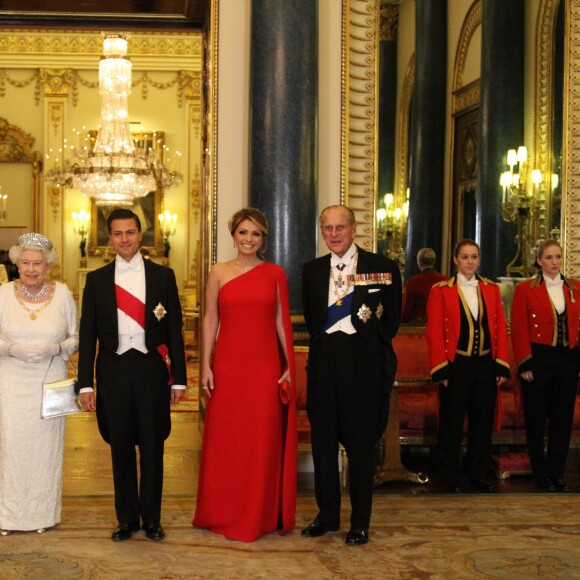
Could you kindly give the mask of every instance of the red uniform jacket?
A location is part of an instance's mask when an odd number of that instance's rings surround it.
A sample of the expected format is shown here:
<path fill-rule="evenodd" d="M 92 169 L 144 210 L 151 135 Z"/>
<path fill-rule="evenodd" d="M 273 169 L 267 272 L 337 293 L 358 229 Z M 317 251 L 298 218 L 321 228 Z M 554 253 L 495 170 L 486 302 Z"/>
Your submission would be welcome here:
<path fill-rule="evenodd" d="M 516 285 L 512 308 L 511 319 L 512 341 L 516 363 L 520 372 L 528 370 L 526 363 L 531 361 L 531 343 L 533 342 L 550 346 L 556 346 L 557 336 L 557 314 L 544 283 L 543 276 L 539 276 Z M 578 341 L 580 321 L 580 280 L 564 279 L 563 289 L 566 308 L 566 315 L 568 331 L 569 348 L 573 349 L 578 346 Z"/>
<path fill-rule="evenodd" d="M 427 335 L 431 374 L 434 375 L 454 360 L 459 340 L 461 319 L 460 314 L 460 300 L 455 276 L 432 287 L 427 306 Z M 486 307 L 490 335 L 491 357 L 502 370 L 501 376 L 509 376 L 509 350 L 506 324 L 498 285 L 490 280 L 478 276 L 481 295 Z"/>
<path fill-rule="evenodd" d="M 409 278 L 406 283 L 403 294 L 403 307 L 402 322 L 424 321 L 426 317 L 426 306 L 431 288 L 435 284 L 448 278 L 433 269 L 429 269 Z"/>

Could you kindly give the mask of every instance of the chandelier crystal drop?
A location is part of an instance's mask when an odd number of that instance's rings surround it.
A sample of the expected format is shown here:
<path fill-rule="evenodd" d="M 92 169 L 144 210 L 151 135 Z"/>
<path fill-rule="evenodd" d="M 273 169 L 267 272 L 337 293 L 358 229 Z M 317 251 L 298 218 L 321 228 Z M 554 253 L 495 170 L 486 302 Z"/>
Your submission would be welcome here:
<path fill-rule="evenodd" d="M 147 148 L 144 142 L 135 143 L 128 118 L 128 99 L 132 84 L 132 63 L 127 57 L 127 40 L 121 36 L 113 35 L 104 38 L 102 57 L 99 64 L 99 87 L 102 100 L 99 130 L 95 140 L 87 136 L 82 144 L 77 143 L 65 148 L 61 167 L 56 167 L 47 172 L 47 179 L 59 185 L 78 189 L 100 205 L 131 206 L 137 198 L 143 197 L 160 187 L 167 188 L 182 182 L 182 175 L 176 171 L 169 171 L 163 164 L 163 148 L 157 147 L 154 133 L 152 147 Z M 72 154 L 70 160 L 65 158 L 68 151 Z"/>

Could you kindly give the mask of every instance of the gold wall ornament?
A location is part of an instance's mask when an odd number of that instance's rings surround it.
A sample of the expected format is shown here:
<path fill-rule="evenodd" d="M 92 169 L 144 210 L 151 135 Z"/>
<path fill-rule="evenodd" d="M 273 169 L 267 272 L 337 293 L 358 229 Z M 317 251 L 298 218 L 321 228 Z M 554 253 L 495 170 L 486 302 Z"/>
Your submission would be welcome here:
<path fill-rule="evenodd" d="M 63 192 L 61 186 L 56 186 L 48 185 L 47 188 L 48 199 L 52 212 L 53 222 L 57 223 L 57 219 L 61 209 L 61 204 L 63 196 Z"/>
<path fill-rule="evenodd" d="M 376 235 L 374 223 L 376 204 L 376 176 L 378 172 L 377 153 L 377 129 L 376 124 L 378 96 L 377 68 L 378 64 L 379 12 L 378 0 L 352 0 L 343 3 L 342 76 L 342 138 L 341 201 L 348 204 L 355 214 L 359 227 L 357 231 L 357 244 L 370 251 L 376 247 Z"/>
<path fill-rule="evenodd" d="M 383 0 L 380 6 L 380 41 L 397 42 L 399 15 L 399 2 L 391 3 L 385 3 Z"/>
<path fill-rule="evenodd" d="M 44 96 L 58 96 L 67 97 L 69 93 L 71 83 L 73 79 L 74 73 L 72 69 L 39 69 L 39 77 L 43 86 Z"/>
<path fill-rule="evenodd" d="M 464 83 L 463 78 L 466 64 L 466 60 L 468 51 L 472 37 L 476 29 L 481 26 L 483 9 L 482 0 L 476 0 L 469 9 L 465 17 L 459 36 L 459 41 L 453 70 L 452 93 L 463 87 Z"/>
<path fill-rule="evenodd" d="M 555 44 L 555 33 L 557 16 L 559 7 L 566 0 L 541 0 L 537 12 L 535 76 L 534 81 L 535 106 L 534 127 L 534 143 L 535 165 L 541 172 L 546 177 L 541 185 L 540 193 L 543 203 L 537 222 L 537 238 L 544 239 L 549 235 L 548 230 L 551 226 L 549 217 L 552 213 L 552 201 L 553 145 L 552 138 L 553 134 L 552 119 L 554 107 L 553 103 Z M 559 175 L 560 183 L 563 176 Z"/>
<path fill-rule="evenodd" d="M 580 274 L 580 229 L 578 225 L 580 221 L 580 72 L 580 51 L 568 49 L 565 63 L 564 78 L 568 80 L 565 88 L 564 119 L 564 149 L 565 153 L 563 181 L 565 185 L 563 192 L 562 206 L 565 210 L 563 217 L 563 235 L 562 240 L 565 258 L 565 270 L 569 276 L 579 278 Z M 567 38 L 569 47 L 580 47 L 580 5 L 576 2 L 570 2 L 567 16 Z"/>

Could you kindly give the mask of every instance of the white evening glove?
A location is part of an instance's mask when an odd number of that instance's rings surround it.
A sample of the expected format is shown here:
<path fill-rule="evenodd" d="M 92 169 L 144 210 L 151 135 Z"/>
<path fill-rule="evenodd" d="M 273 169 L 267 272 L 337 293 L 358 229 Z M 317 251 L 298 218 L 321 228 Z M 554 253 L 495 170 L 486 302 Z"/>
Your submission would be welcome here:
<path fill-rule="evenodd" d="M 46 358 L 59 355 L 60 349 L 60 344 L 56 343 L 43 343 L 38 345 L 37 345 L 40 353 L 43 358 Z"/>
<path fill-rule="evenodd" d="M 9 354 L 14 357 L 25 362 L 40 362 L 43 358 L 40 353 L 38 349 L 38 345 L 20 344 L 12 344 L 9 350 Z"/>
<path fill-rule="evenodd" d="M 11 345 L 9 351 L 10 355 L 26 362 L 32 362 L 34 363 L 39 362 L 44 359 L 58 354 L 60 347 L 58 343 L 45 343 L 41 344 L 34 344 L 30 345 L 26 344 L 15 344 Z"/>

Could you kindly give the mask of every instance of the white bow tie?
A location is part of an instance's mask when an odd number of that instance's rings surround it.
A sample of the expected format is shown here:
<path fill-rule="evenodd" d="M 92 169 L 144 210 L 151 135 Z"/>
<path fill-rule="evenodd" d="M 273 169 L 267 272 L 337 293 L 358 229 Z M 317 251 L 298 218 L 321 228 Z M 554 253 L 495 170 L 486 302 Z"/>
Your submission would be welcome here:
<path fill-rule="evenodd" d="M 478 280 L 474 278 L 475 279 L 469 280 L 459 280 L 459 284 L 462 286 L 469 287 L 473 287 L 477 288 L 478 286 Z"/>
<path fill-rule="evenodd" d="M 141 270 L 141 262 L 128 262 L 124 260 L 117 260 L 116 266 L 121 273 L 126 272 L 130 270 L 139 271 Z"/>

